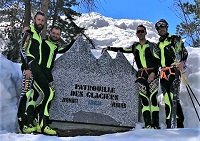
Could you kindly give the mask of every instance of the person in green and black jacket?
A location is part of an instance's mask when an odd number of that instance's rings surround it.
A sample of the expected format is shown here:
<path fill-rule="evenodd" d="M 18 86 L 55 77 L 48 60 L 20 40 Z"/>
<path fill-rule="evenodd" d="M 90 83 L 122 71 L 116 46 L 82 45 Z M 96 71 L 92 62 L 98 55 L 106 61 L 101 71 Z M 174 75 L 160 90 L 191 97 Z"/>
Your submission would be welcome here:
<path fill-rule="evenodd" d="M 36 81 L 38 85 L 39 89 L 39 91 L 42 90 L 44 97 L 37 109 L 39 109 L 39 123 L 37 126 L 37 132 L 43 132 L 47 134 L 57 134 L 53 130 L 49 130 L 44 127 L 49 127 L 48 122 L 49 124 L 49 113 L 50 103 L 52 100 L 54 96 L 54 86 L 53 81 L 52 70 L 55 58 L 58 53 L 64 53 L 70 49 L 70 48 L 73 44 L 78 36 L 74 37 L 74 39 L 65 47 L 60 46 L 62 45 L 59 41 L 61 34 L 61 28 L 57 26 L 53 26 L 50 31 L 50 35 L 45 39 L 43 39 L 42 44 L 40 58 L 37 62 L 38 62 L 38 64 L 34 64 L 34 66 L 32 66 L 32 70 L 34 78 L 34 81 Z"/>
<path fill-rule="evenodd" d="M 126 53 L 133 53 L 136 64 L 138 68 L 137 79 L 139 89 L 139 93 L 141 101 L 142 109 L 142 113 L 145 124 L 145 128 L 152 128 L 159 129 L 159 108 L 157 100 L 158 88 L 159 80 L 157 75 L 158 73 L 158 64 L 159 60 L 154 56 L 154 48 L 156 44 L 146 40 L 145 36 L 147 35 L 146 27 L 142 26 L 144 25 L 140 25 L 137 27 L 136 34 L 139 39 L 139 42 L 135 42 L 132 46 L 128 48 L 116 47 L 107 47 L 103 49 L 105 50 L 109 50 L 113 51 L 118 52 L 118 51 Z"/>
<path fill-rule="evenodd" d="M 33 88 L 34 92 L 33 94 L 33 98 L 29 100 L 28 105 L 27 112 L 29 116 L 29 117 L 33 117 L 32 121 L 34 121 L 34 119 L 38 114 L 39 116 L 39 121 L 36 125 L 36 131 L 38 132 L 47 134 L 51 135 L 55 135 L 58 133 L 57 132 L 49 127 L 49 113 L 50 103 L 52 100 L 54 96 L 54 92 L 53 77 L 51 72 L 53 67 L 54 61 L 57 54 L 58 53 L 63 53 L 67 51 L 73 44 L 78 36 L 74 37 L 70 44 L 65 47 L 62 47 L 62 43 L 60 42 L 61 28 L 57 26 L 53 26 L 50 31 L 50 35 L 46 37 L 48 38 L 42 40 L 42 44 L 40 49 L 38 53 L 34 56 L 36 58 L 32 61 L 31 66 L 31 71 L 33 75 L 33 81 L 34 79 Z M 43 98 L 37 106 L 35 105 L 36 101 L 39 96 L 39 94 L 43 94 Z"/>
<path fill-rule="evenodd" d="M 187 59 L 188 53 L 185 47 L 184 48 L 184 43 L 182 42 L 181 37 L 176 35 L 172 35 L 168 33 L 168 24 L 166 20 L 162 19 L 160 19 L 157 23 L 156 21 L 155 27 L 158 32 L 160 36 L 158 44 L 158 55 L 160 59 L 161 72 L 160 73 L 160 80 L 162 92 L 164 96 L 165 106 L 166 118 L 166 122 L 167 128 L 171 128 L 172 107 L 172 104 L 175 87 L 176 88 L 180 91 L 180 78 L 177 85 L 174 84 L 175 76 L 175 70 L 182 70 L 185 63 Z M 179 98 L 175 101 L 177 101 L 177 106 L 176 111 L 177 117 L 176 115 L 177 121 L 177 127 L 179 128 L 183 128 L 184 126 L 183 121 L 184 123 L 184 117 L 182 109 L 180 103 Z"/>
<path fill-rule="evenodd" d="M 21 41 L 21 46 L 20 50 L 22 63 L 22 67 L 21 67 L 23 75 L 22 76 L 22 83 L 21 92 L 18 104 L 18 114 L 17 112 L 19 127 L 19 132 L 22 133 L 30 133 L 36 130 L 35 126 L 33 124 L 33 120 L 28 120 L 31 119 L 32 119 L 27 112 L 26 107 L 27 107 L 26 103 L 28 98 L 32 99 L 33 98 L 33 94 L 34 92 L 32 88 L 33 81 L 33 77 L 31 67 L 32 62 L 35 60 L 35 57 L 38 57 L 38 53 L 41 47 L 42 41 L 41 32 L 44 26 L 45 22 L 45 15 L 44 13 L 39 11 L 39 12 L 36 13 L 34 17 L 34 24 L 30 25 L 29 30 L 26 31 L 23 35 L 23 37 Z M 33 105 L 35 104 L 33 103 L 28 103 Z"/>

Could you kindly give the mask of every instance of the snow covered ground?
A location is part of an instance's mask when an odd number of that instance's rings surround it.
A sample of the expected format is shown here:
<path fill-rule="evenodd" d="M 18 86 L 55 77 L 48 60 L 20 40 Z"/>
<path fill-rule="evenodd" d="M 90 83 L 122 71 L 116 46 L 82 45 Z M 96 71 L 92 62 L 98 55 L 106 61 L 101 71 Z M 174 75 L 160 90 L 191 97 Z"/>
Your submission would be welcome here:
<path fill-rule="evenodd" d="M 24 134 L 17 134 L 17 116 L 16 118 L 17 110 L 17 99 L 19 95 L 20 87 L 21 76 L 20 65 L 12 62 L 6 59 L 0 52 L 0 140 L 3 141 L 72 141 L 133 141 L 180 141 L 200 141 L 200 123 L 198 119 L 190 98 L 184 84 L 182 82 L 181 87 L 180 99 L 183 107 L 183 111 L 185 116 L 185 129 L 165 129 L 164 120 L 164 107 L 161 93 L 158 98 L 160 102 L 160 124 L 162 129 L 158 130 L 150 129 L 141 129 L 143 124 L 139 122 L 134 130 L 128 132 L 108 134 L 100 136 L 87 136 L 65 137 L 57 137 L 40 135 Z M 81 26 L 85 26 L 89 30 L 86 32 L 94 41 L 97 48 L 92 50 L 93 54 L 98 58 L 100 56 L 101 48 L 107 46 L 120 46 L 125 47 L 131 45 L 132 41 L 137 41 L 137 37 L 135 35 L 135 28 L 140 24 L 144 24 L 147 28 L 148 33 L 147 38 L 148 40 L 157 42 L 158 36 L 151 22 L 139 20 L 128 20 L 124 19 L 118 20 L 102 16 L 96 13 L 92 13 L 90 16 L 86 14 L 79 18 L 76 22 Z M 187 70 L 185 76 L 194 93 L 200 102 L 200 86 L 199 88 L 200 80 L 200 48 L 187 47 L 189 54 L 187 65 Z M 125 55 L 131 64 L 132 64 L 133 55 Z M 193 98 L 193 100 L 200 116 L 200 108 L 197 104 Z M 109 52 L 113 59 L 117 53 Z M 4 42 L 1 41 L 0 48 L 4 46 Z"/>

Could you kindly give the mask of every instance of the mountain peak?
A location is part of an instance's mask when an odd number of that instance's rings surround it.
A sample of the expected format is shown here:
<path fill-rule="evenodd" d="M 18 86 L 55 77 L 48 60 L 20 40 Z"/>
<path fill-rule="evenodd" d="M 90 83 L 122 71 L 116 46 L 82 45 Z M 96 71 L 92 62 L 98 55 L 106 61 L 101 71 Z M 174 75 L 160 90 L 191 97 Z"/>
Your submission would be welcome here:
<path fill-rule="evenodd" d="M 127 47 L 131 46 L 133 42 L 138 41 L 138 39 L 136 35 L 136 29 L 138 25 L 143 24 L 147 29 L 147 34 L 146 38 L 150 41 L 155 42 L 157 42 L 159 37 L 153 23 L 148 21 L 136 19 L 137 20 L 131 19 L 116 19 L 109 17 L 104 16 L 96 12 L 92 12 L 90 13 L 86 13 L 79 17 L 75 21 L 78 26 L 83 27 L 87 29 L 85 32 L 93 41 L 97 47 L 101 48 L 106 46 Z"/>

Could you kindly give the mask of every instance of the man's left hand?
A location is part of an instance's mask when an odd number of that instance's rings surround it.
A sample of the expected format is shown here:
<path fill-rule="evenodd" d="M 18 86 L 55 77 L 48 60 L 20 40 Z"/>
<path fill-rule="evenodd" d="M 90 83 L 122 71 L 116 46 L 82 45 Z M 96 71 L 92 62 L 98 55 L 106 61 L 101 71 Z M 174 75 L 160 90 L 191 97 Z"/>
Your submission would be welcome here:
<path fill-rule="evenodd" d="M 148 84 L 149 83 L 154 80 L 155 74 L 153 71 L 149 76 L 147 80 Z"/>
<path fill-rule="evenodd" d="M 184 65 L 184 62 L 182 61 L 178 63 L 177 64 L 176 66 L 178 70 L 182 70 Z"/>

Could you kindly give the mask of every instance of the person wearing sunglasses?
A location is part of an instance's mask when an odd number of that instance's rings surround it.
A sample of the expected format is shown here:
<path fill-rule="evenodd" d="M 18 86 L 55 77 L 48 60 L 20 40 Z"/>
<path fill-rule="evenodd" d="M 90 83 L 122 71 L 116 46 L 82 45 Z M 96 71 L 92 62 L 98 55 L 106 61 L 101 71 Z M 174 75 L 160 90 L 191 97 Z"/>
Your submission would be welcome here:
<path fill-rule="evenodd" d="M 102 50 L 109 50 L 117 52 L 119 51 L 125 53 L 133 53 L 136 64 L 138 68 L 137 77 L 138 86 L 139 94 L 141 102 L 141 109 L 143 117 L 145 123 L 145 127 L 143 128 L 150 128 L 159 129 L 159 108 L 157 100 L 158 88 L 159 81 L 158 76 L 158 66 L 159 58 L 158 60 L 156 55 L 155 57 L 154 49 L 156 46 L 156 44 L 149 41 L 144 37 L 147 35 L 146 27 L 142 25 L 139 25 L 136 30 L 136 36 L 138 37 L 139 41 L 140 42 L 135 42 L 129 47 L 128 48 L 124 47 L 112 47 L 108 46 Z"/>
<path fill-rule="evenodd" d="M 188 53 L 185 47 L 184 48 L 184 43 L 182 42 L 181 37 L 176 35 L 172 35 L 168 33 L 168 23 L 165 19 L 160 19 L 160 20 L 156 22 L 155 27 L 157 31 L 160 36 L 158 44 L 158 49 L 160 61 L 161 70 L 160 73 L 160 80 L 162 92 L 164 96 L 165 106 L 166 120 L 166 124 L 167 128 L 174 128 L 171 121 L 172 117 L 172 109 L 173 101 L 176 100 L 177 104 L 175 119 L 176 119 L 177 128 L 184 128 L 184 117 L 181 105 L 180 106 L 179 98 L 175 99 L 173 98 L 175 90 L 176 88 L 179 92 L 180 90 L 180 79 L 178 79 L 178 83 L 176 85 L 175 82 L 175 72 L 177 69 L 180 76 L 180 70 L 182 70 L 185 63 L 187 59 Z"/>

